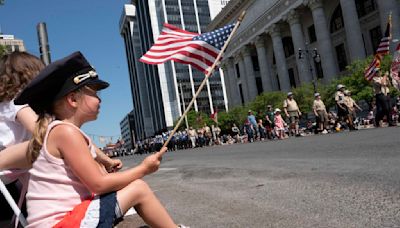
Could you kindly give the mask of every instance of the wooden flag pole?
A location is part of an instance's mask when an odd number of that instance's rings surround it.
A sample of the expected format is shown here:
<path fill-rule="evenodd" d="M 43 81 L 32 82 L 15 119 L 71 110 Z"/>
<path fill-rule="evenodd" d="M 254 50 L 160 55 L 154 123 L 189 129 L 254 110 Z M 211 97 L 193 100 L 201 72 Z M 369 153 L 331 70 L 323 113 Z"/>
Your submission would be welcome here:
<path fill-rule="evenodd" d="M 212 74 L 214 70 L 231 40 L 234 34 L 240 25 L 244 17 L 246 12 L 244 10 L 241 15 L 239 17 L 237 22 L 234 27 L 232 31 L 221 50 L 218 55 L 215 61 L 206 75 L 192 99 L 177 123 L 173 130 L 170 134 L 168 138 L 165 142 L 163 146 L 164 147 L 166 147 L 177 130 L 185 117 L 191 108 L 195 100 L 202 90 L 206 83 L 208 79 Z M 166 151 L 167 150 L 162 150 L 159 155 L 163 155 Z"/>

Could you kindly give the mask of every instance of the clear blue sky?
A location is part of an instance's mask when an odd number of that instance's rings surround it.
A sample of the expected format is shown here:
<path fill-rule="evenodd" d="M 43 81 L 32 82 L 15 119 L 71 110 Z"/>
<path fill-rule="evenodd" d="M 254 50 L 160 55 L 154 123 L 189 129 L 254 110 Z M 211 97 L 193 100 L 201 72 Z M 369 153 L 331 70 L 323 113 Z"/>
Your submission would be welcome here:
<path fill-rule="evenodd" d="M 131 96 L 128 69 L 123 40 L 119 33 L 119 22 L 124 4 L 131 2 L 127 0 L 102 0 L 98 1 L 80 0 L 69 1 L 55 0 L 5 0 L 5 4 L 0 7 L 0 23 L 3 34 L 10 34 L 23 41 L 28 52 L 40 56 L 39 51 L 36 27 L 39 22 L 46 22 L 52 61 L 62 58 L 75 51 L 80 50 L 96 69 L 102 79 L 107 81 L 112 85 L 107 89 L 101 92 L 102 101 L 100 114 L 97 120 L 83 125 L 83 130 L 90 135 L 119 136 L 120 132 L 119 123 L 128 112 L 132 110 L 132 100 Z M 104 146 L 98 142 L 98 137 L 94 137 L 96 145 Z M 118 138 L 114 137 L 114 141 Z"/>

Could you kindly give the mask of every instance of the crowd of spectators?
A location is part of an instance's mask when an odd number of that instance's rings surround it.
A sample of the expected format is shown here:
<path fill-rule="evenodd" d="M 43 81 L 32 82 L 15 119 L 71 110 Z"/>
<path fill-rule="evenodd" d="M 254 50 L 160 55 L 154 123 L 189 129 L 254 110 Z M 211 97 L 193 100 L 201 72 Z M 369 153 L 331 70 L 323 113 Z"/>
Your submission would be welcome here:
<path fill-rule="evenodd" d="M 338 132 L 346 130 L 353 131 L 361 127 L 366 128 L 373 127 L 375 123 L 376 107 L 374 103 L 364 111 L 351 97 L 351 92 L 345 89 L 344 85 L 338 85 L 335 99 L 337 106 L 335 110 L 327 110 L 323 102 L 319 93 L 315 93 L 315 100 L 314 100 L 311 113 L 304 117 L 297 104 L 292 93 L 288 93 L 287 99 L 283 101 L 283 110 L 267 105 L 265 113 L 255 113 L 251 110 L 248 111 L 248 115 L 243 124 L 239 126 L 232 124 L 231 129 L 221 133 L 221 128 L 217 125 L 213 125 L 209 126 L 206 124 L 202 127 L 196 129 L 192 127 L 188 129 L 177 131 L 172 137 L 168 145 L 169 152 L 182 149 L 199 148 L 209 146 L 222 145 L 240 143 L 251 143 L 255 141 L 276 140 L 282 140 L 292 137 L 297 137 Z M 168 138 L 171 131 L 167 131 L 153 137 L 137 142 L 134 151 L 137 154 L 149 153 L 159 150 Z M 391 111 L 391 118 L 397 124 L 399 119 L 400 97 L 398 97 Z M 362 111 L 367 114 L 358 115 Z"/>

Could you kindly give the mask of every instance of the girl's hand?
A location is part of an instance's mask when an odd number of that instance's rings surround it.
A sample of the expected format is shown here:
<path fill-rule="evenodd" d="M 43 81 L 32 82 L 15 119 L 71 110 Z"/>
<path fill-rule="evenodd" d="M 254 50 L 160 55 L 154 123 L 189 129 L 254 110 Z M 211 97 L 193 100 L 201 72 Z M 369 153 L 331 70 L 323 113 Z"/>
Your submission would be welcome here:
<path fill-rule="evenodd" d="M 159 167 L 162 159 L 162 154 L 166 152 L 167 148 L 165 147 L 163 147 L 160 151 L 145 158 L 141 164 L 143 166 L 145 175 L 151 174 L 152 173 L 158 170 Z"/>
<path fill-rule="evenodd" d="M 121 160 L 119 159 L 110 159 L 109 163 L 107 164 L 106 168 L 108 172 L 116 172 L 120 170 L 123 166 L 123 164 Z"/>

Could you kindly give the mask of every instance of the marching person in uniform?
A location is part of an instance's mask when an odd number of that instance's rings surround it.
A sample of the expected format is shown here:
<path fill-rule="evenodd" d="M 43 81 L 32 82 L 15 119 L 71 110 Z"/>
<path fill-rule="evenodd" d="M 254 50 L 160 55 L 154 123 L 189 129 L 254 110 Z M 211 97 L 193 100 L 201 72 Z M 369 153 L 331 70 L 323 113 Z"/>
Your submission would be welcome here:
<path fill-rule="evenodd" d="M 385 115 L 387 119 L 389 126 L 394 126 L 390 113 L 391 107 L 390 103 L 389 88 L 389 76 L 388 78 L 389 73 L 387 72 L 382 76 L 380 69 L 378 67 L 377 72 L 377 76 L 374 77 L 372 81 L 373 85 L 373 88 L 376 101 L 376 109 L 375 124 L 376 128 L 381 126 L 380 122 L 382 121 Z"/>
<path fill-rule="evenodd" d="M 302 113 L 301 112 L 296 101 L 294 100 L 292 92 L 288 92 L 287 97 L 288 98 L 284 100 L 283 107 L 285 113 L 288 118 L 290 123 L 289 134 L 295 134 L 296 136 L 300 136 L 299 131 L 299 120 L 301 116 Z"/>

